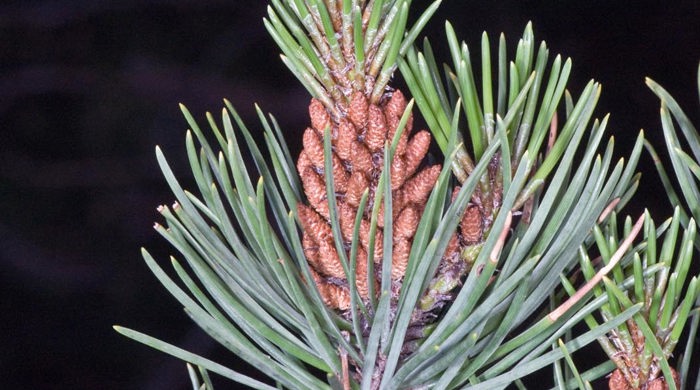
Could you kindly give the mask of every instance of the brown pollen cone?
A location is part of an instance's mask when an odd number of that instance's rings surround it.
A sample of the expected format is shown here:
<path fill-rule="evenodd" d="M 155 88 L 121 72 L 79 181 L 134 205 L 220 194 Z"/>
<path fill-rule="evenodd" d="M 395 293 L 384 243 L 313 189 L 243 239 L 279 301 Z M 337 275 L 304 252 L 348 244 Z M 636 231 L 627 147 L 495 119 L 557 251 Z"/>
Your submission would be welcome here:
<path fill-rule="evenodd" d="M 613 371 L 608 382 L 608 386 L 610 390 L 635 390 L 635 388 L 630 385 L 620 369 L 617 369 Z M 660 376 L 643 384 L 639 389 L 650 390 L 668 390 L 669 387 L 663 376 Z M 678 374 L 672 367 L 671 369 L 676 388 L 681 389 L 680 379 Z"/>
<path fill-rule="evenodd" d="M 379 285 L 379 271 L 383 253 L 383 201 L 380 205 L 380 216 L 374 239 L 374 250 L 370 252 L 371 230 L 371 211 L 374 206 L 379 178 L 383 170 L 385 145 L 390 144 L 396 133 L 407 103 L 400 90 L 385 95 L 378 104 L 372 104 L 362 92 L 354 92 L 347 103 L 344 116 L 340 118 L 332 117 L 321 102 L 313 98 L 309 107 L 311 126 L 303 133 L 303 149 L 296 164 L 309 205 L 299 204 L 297 211 L 303 230 L 304 252 L 311 267 L 314 281 L 326 305 L 334 309 L 347 310 L 350 305 L 348 283 L 332 233 L 325 179 L 323 136 L 326 128 L 330 127 L 332 151 L 331 164 L 339 222 L 343 241 L 341 246 L 348 260 L 361 197 L 366 190 L 369 194 L 369 201 L 360 218 L 358 251 L 355 281 L 361 300 L 369 299 L 369 282 Z M 441 171 L 439 164 L 419 170 L 430 143 L 430 134 L 422 130 L 411 137 L 412 121 L 410 117 L 400 137 L 391 164 L 390 175 L 393 213 L 392 282 L 400 282 L 404 275 L 413 238 L 427 199 Z M 369 260 L 375 265 L 373 274 L 369 275 Z"/>

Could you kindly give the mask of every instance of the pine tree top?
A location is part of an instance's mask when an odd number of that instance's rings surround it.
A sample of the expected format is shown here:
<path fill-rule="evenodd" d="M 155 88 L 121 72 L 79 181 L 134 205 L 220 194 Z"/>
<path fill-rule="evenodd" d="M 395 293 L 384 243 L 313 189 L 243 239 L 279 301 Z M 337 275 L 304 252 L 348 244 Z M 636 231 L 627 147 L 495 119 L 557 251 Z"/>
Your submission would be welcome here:
<path fill-rule="evenodd" d="M 440 4 L 440 0 L 435 1 L 423 13 L 411 28 L 407 31 L 408 10 L 412 0 L 273 0 L 268 8 L 268 18 L 264 19 L 265 26 L 282 51 L 281 59 L 313 96 L 321 101 L 336 118 L 344 115 L 353 93 L 360 90 L 373 104 L 379 101 L 397 65 L 397 58 L 403 55 Z"/>

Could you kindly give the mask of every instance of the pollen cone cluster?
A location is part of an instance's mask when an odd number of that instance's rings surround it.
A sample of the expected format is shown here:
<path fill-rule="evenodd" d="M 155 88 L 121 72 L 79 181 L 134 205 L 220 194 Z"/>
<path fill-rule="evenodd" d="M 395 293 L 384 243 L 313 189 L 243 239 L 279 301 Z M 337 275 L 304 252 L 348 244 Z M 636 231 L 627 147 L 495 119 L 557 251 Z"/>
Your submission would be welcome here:
<path fill-rule="evenodd" d="M 327 306 L 344 311 L 350 307 L 350 292 L 347 272 L 351 271 L 360 299 L 366 300 L 376 294 L 384 251 L 384 225 L 383 201 L 377 205 L 379 212 L 376 229 L 371 227 L 371 217 L 376 201 L 385 191 L 377 188 L 385 163 L 386 147 L 392 143 L 407 105 L 406 100 L 399 90 L 392 92 L 388 84 L 398 65 L 398 59 L 421 28 L 418 22 L 409 31 L 407 23 L 410 2 L 341 1 L 303 2 L 287 0 L 276 2 L 268 10 L 267 28 L 284 53 L 282 59 L 314 97 L 309 106 L 311 126 L 303 133 L 303 150 L 298 159 L 297 166 L 307 201 L 298 205 L 297 210 L 303 233 L 302 245 L 315 283 Z M 431 140 L 429 132 L 421 131 L 411 134 L 413 118 L 409 118 L 399 138 L 386 176 L 391 184 L 392 215 L 391 246 L 391 297 L 396 297 L 402 285 L 414 236 L 428 197 L 440 174 L 441 166 L 422 166 Z M 342 237 L 333 237 L 325 178 L 332 174 L 336 209 Z M 446 256 L 458 264 L 459 238 L 455 234 Z M 330 130 L 332 161 L 324 163 L 324 132 Z M 358 207 L 365 191 L 368 195 L 366 206 L 358 216 Z M 359 236 L 354 243 L 355 222 L 359 219 Z M 352 244 L 358 244 L 355 259 L 350 259 Z M 342 259 L 347 259 L 349 264 L 356 264 L 353 270 L 344 267 Z M 323 172 L 327 164 L 333 172 Z"/>
<path fill-rule="evenodd" d="M 636 388 L 629 384 L 629 383 L 620 369 L 615 369 L 611 375 L 608 384 L 610 390 L 633 390 Z M 648 381 L 641 388 L 648 390 L 668 390 L 670 386 L 666 382 L 664 376 L 660 376 Z M 679 374 L 672 368 L 671 368 L 673 379 L 677 388 L 681 388 Z"/>
<path fill-rule="evenodd" d="M 431 322 L 440 309 L 452 300 L 454 295 L 466 274 L 470 271 L 480 251 L 493 223 L 494 217 L 501 206 L 502 190 L 502 175 L 500 169 L 500 156 L 496 155 L 490 162 L 483 180 L 487 182 L 488 186 L 477 186 L 468 204 L 461 217 L 459 225 L 451 238 L 435 275 L 432 279 L 414 314 L 414 324 L 418 325 Z M 461 188 L 457 185 L 452 192 L 452 202 L 456 198 Z"/>
<path fill-rule="evenodd" d="M 298 159 L 297 166 L 308 202 L 298 205 L 298 215 L 303 228 L 303 250 L 312 269 L 312 275 L 325 304 L 333 309 L 346 310 L 351 306 L 348 283 L 332 233 L 324 171 L 323 133 L 326 128 L 330 128 L 332 148 L 332 170 L 339 223 L 342 234 L 342 249 L 349 258 L 352 239 L 360 201 L 365 190 L 369 192 L 369 201 L 362 214 L 359 229 L 359 243 L 356 261 L 356 285 L 361 298 L 366 299 L 375 292 L 370 291 L 370 285 L 379 286 L 379 267 L 370 267 L 370 262 L 378 266 L 383 259 L 383 203 L 380 207 L 380 215 L 374 241 L 374 250 L 370 254 L 370 218 L 379 179 L 383 169 L 385 149 L 397 132 L 400 120 L 406 108 L 406 100 L 399 90 L 385 95 L 378 104 L 371 104 L 363 93 L 358 91 L 352 94 L 345 116 L 335 119 L 320 101 L 313 99 L 309 107 L 311 126 L 303 133 L 303 149 Z M 420 131 L 411 135 L 412 121 L 410 117 L 401 135 L 391 163 L 392 220 L 393 230 L 392 266 L 391 275 L 392 281 L 399 282 L 405 273 L 412 241 L 426 202 L 441 170 L 439 165 L 421 167 L 421 163 L 427 152 L 431 139 L 428 132 Z"/>

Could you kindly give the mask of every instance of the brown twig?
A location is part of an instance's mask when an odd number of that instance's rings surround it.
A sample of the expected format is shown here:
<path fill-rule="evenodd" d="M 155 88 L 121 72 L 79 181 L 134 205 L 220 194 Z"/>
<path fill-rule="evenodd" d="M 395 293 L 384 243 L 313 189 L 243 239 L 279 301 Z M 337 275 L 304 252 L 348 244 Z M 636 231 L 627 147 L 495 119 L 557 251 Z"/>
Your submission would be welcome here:
<path fill-rule="evenodd" d="M 632 244 L 633 241 L 641 230 L 644 222 L 644 215 L 641 215 L 638 219 L 630 233 L 610 259 L 610 262 L 604 267 L 580 289 L 566 301 L 549 314 L 548 317 L 553 323 L 557 320 L 575 304 L 579 301 L 602 280 L 603 277 L 607 275 L 620 260 Z"/>
<path fill-rule="evenodd" d="M 342 379 L 343 390 L 351 390 L 350 384 L 349 369 L 348 363 L 347 352 L 341 347 L 339 347 L 339 354 L 341 359 Z"/>

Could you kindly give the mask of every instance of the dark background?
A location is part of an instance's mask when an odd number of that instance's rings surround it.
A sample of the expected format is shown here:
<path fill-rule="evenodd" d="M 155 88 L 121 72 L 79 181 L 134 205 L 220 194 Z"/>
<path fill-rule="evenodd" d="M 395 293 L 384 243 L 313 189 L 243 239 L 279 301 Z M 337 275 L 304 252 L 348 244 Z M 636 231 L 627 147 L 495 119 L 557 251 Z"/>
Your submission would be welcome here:
<path fill-rule="evenodd" d="M 181 177 L 188 178 L 183 149 L 186 124 L 176 104 L 183 101 L 201 122 L 206 109 L 217 115 L 226 96 L 255 129 L 254 101 L 278 118 L 295 153 L 299 151 L 298 136 L 306 124 L 308 96 L 278 59 L 278 53 L 262 24 L 266 4 L 258 1 L 78 1 L 5 1 L 0 7 L 0 323 L 0 385 L 7 389 L 189 389 L 183 363 L 115 334 L 111 326 L 118 323 L 149 333 L 232 366 L 241 364 L 198 331 L 147 270 L 138 252 L 143 245 L 164 261 L 171 251 L 150 227 L 158 217 L 154 207 L 172 200 L 155 162 L 153 146 L 160 143 Z M 510 43 L 516 42 L 528 20 L 533 20 L 536 40 L 546 40 L 551 52 L 572 57 L 574 65 L 570 88 L 577 95 L 590 77 L 602 81 L 603 91 L 598 114 L 613 113 L 608 132 L 616 137 L 618 157 L 626 155 L 637 132 L 643 127 L 652 143 L 663 149 L 656 98 L 644 85 L 644 76 L 650 76 L 666 87 L 681 103 L 695 123 L 699 123 L 696 71 L 700 55 L 700 6 L 698 1 L 675 2 L 537 1 L 445 1 L 426 32 L 435 44 L 444 41 L 443 20 L 450 18 L 461 38 L 477 48 L 482 30 L 487 30 L 495 43 L 498 32 L 505 31 Z M 628 211 L 634 214 L 649 206 L 657 216 L 668 216 L 671 209 L 645 153 L 639 169 L 644 172 L 643 185 Z M 236 388 L 228 381 L 218 381 L 220 388 Z M 414 9 L 427 2 L 415 1 Z"/>

